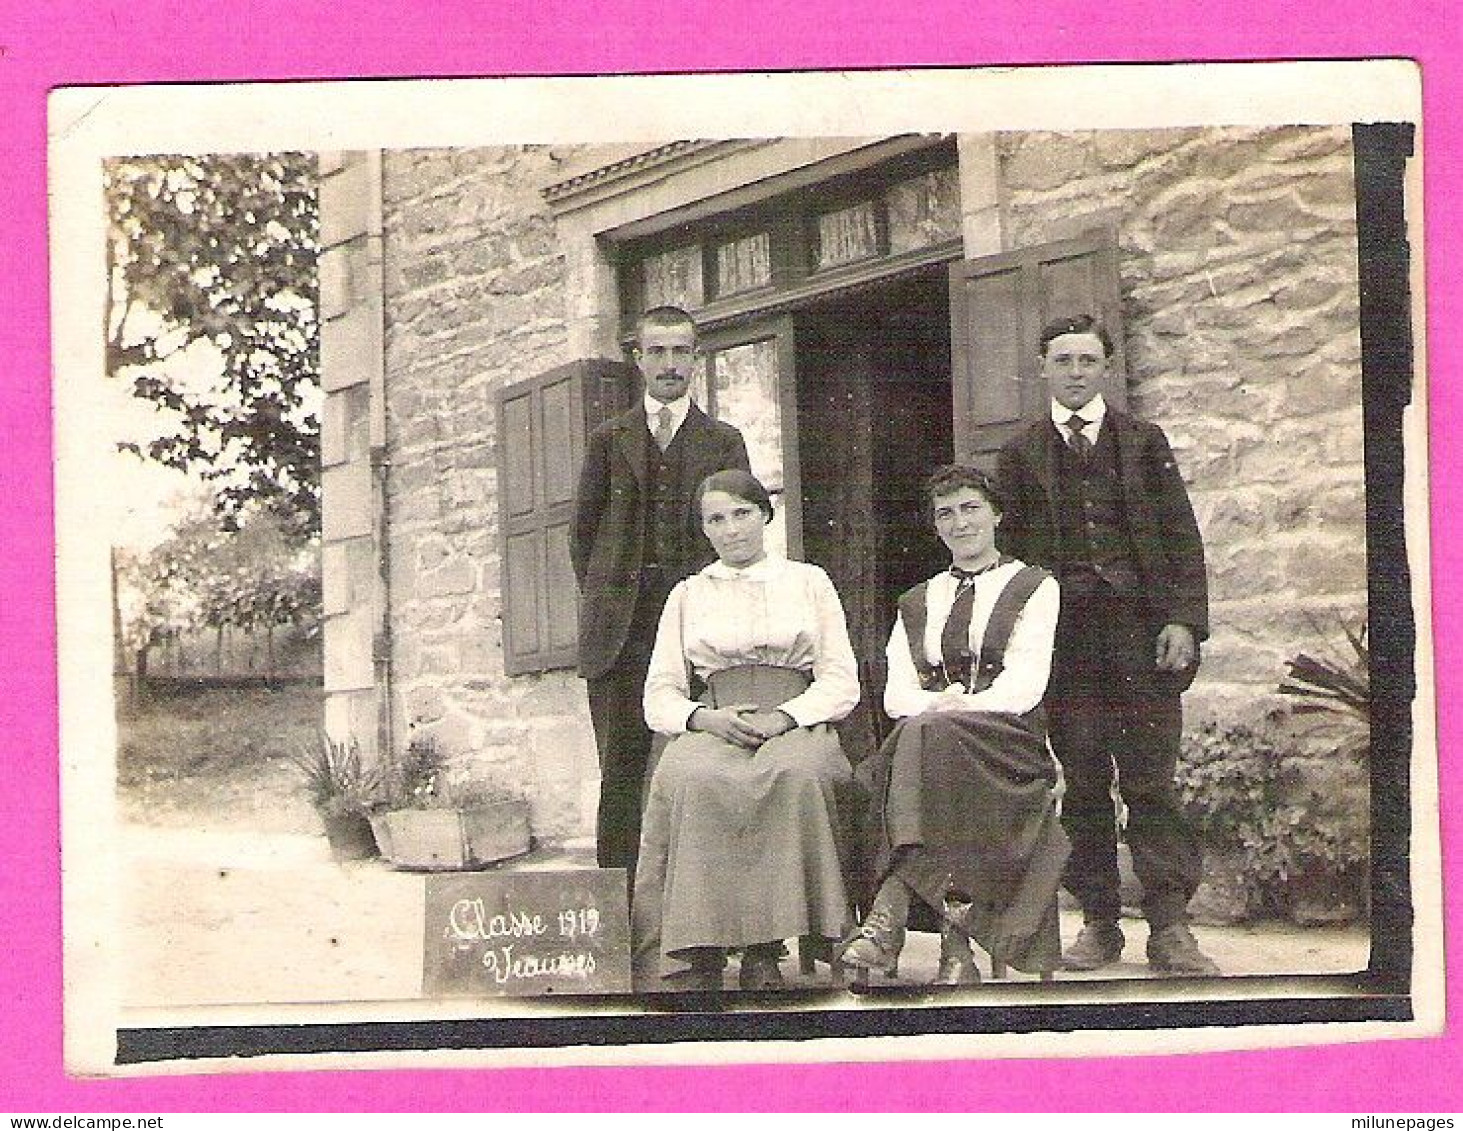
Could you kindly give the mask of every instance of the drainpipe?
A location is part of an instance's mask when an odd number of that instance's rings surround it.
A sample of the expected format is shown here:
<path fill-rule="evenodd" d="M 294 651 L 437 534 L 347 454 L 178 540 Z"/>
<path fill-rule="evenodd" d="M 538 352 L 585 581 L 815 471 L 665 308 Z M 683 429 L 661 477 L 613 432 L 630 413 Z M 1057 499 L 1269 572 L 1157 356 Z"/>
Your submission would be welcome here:
<path fill-rule="evenodd" d="M 369 379 L 368 425 L 372 491 L 372 538 L 377 560 L 377 581 L 373 598 L 373 627 L 372 641 L 373 683 L 376 689 L 378 760 L 387 765 L 395 758 L 393 705 L 389 487 L 391 465 L 387 432 L 384 348 L 383 195 L 384 164 L 381 150 L 364 151 L 369 196 L 366 215 L 366 299 L 374 308 L 371 331 L 376 347 L 372 352 Z"/>

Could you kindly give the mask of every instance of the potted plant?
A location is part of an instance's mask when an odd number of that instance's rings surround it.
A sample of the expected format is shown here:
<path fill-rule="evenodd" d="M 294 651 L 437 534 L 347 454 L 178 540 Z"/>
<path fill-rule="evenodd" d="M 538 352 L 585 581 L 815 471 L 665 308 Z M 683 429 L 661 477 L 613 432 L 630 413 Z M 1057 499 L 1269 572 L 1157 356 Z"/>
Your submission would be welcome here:
<path fill-rule="evenodd" d="M 386 789 L 386 802 L 370 816 L 382 854 L 397 868 L 412 870 L 459 870 L 485 867 L 526 853 L 531 847 L 527 802 L 518 792 L 465 775 L 452 775 L 433 738 L 420 734 L 412 740 Z"/>
<path fill-rule="evenodd" d="M 334 858 L 339 862 L 372 858 L 379 854 L 368 813 L 379 798 L 381 783 L 379 772 L 363 765 L 358 741 L 337 742 L 322 732 L 316 744 L 300 748 L 291 760 L 303 778 L 307 794 L 320 817 Z"/>

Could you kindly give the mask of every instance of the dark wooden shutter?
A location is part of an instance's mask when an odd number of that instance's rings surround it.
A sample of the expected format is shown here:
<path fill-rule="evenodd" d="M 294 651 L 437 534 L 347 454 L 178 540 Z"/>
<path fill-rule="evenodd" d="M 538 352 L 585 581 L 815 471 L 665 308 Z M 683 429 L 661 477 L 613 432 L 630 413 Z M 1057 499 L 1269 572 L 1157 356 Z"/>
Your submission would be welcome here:
<path fill-rule="evenodd" d="M 1049 399 L 1040 372 L 1038 349 L 1041 328 L 1052 318 L 1086 313 L 1100 318 L 1116 345 L 1104 398 L 1118 409 L 1125 406 L 1126 378 L 1116 246 L 1112 232 L 1098 230 L 1067 240 L 951 264 L 950 268 L 955 456 L 990 468 L 1000 447 L 1023 423 L 1044 413 Z"/>
<path fill-rule="evenodd" d="M 626 408 L 635 389 L 635 367 L 619 362 L 591 358 L 568 364 L 498 391 L 499 511 L 501 562 L 501 598 L 505 673 L 515 675 L 573 666 L 577 658 L 577 590 L 568 552 L 568 533 L 585 437 L 593 427 Z"/>

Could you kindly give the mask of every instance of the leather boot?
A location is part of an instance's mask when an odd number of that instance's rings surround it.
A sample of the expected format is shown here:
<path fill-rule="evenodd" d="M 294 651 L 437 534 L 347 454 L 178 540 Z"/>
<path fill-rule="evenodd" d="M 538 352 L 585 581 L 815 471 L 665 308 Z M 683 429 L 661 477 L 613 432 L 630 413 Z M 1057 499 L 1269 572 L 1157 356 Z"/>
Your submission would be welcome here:
<path fill-rule="evenodd" d="M 1150 966 L 1163 973 L 1196 976 L 1213 976 L 1221 974 L 1218 965 L 1200 950 L 1197 942 L 1187 924 L 1179 922 L 1159 928 L 1152 928 L 1147 945 L 1147 955 Z"/>
<path fill-rule="evenodd" d="M 784 949 L 780 941 L 746 947 L 742 955 L 738 979 L 739 988 L 743 990 L 774 990 L 783 988 L 785 983 L 777 959 Z"/>
<path fill-rule="evenodd" d="M 662 979 L 662 988 L 669 991 L 713 991 L 722 989 L 726 954 L 722 948 L 705 947 L 696 949 L 688 955 L 689 968 L 669 975 Z"/>
<path fill-rule="evenodd" d="M 841 949 L 840 958 L 844 965 L 858 969 L 883 971 L 890 978 L 896 977 L 898 958 L 904 944 L 910 897 L 909 889 L 896 876 L 890 876 L 882 884 L 864 921 L 846 939 Z"/>
<path fill-rule="evenodd" d="M 1119 961 L 1125 944 L 1125 937 L 1115 921 L 1087 920 L 1074 943 L 1063 953 L 1063 965 L 1065 969 L 1086 971 L 1097 969 Z"/>

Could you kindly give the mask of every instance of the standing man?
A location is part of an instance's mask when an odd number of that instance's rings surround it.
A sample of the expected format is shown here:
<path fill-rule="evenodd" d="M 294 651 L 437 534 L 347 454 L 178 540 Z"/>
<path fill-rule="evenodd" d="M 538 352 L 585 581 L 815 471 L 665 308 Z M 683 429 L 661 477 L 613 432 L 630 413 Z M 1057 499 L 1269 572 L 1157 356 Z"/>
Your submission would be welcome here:
<path fill-rule="evenodd" d="M 634 358 L 644 380 L 643 401 L 594 430 L 587 440 L 570 535 L 570 553 L 580 592 L 579 672 L 585 678 L 601 771 L 601 788 L 597 819 L 597 856 L 600 867 L 625 867 L 633 880 L 639 840 L 642 786 L 652 737 L 643 717 L 642 694 L 659 618 L 671 587 L 714 557 L 691 507 L 695 490 L 704 477 L 727 468 L 750 470 L 744 439 L 734 427 L 711 419 L 689 400 L 688 389 L 696 356 L 696 329 L 690 316 L 679 308 L 660 305 L 640 317 Z"/>
<path fill-rule="evenodd" d="M 1067 778 L 1062 817 L 1072 848 L 1063 881 L 1083 908 L 1084 927 L 1063 958 L 1069 969 L 1093 970 L 1117 961 L 1123 952 L 1113 780 L 1128 811 L 1126 838 L 1143 892 L 1142 908 L 1149 925 L 1147 960 L 1159 972 L 1197 975 L 1218 974 L 1218 967 L 1201 952 L 1188 926 L 1186 908 L 1200 880 L 1201 853 L 1196 834 L 1184 816 L 1174 780 L 1182 727 L 1180 696 L 1197 674 L 1200 642 L 1208 635 L 1207 590 L 1203 545 L 1184 483 L 1163 431 L 1107 406 L 1101 393 L 1112 351 L 1111 340 L 1099 322 L 1086 315 L 1049 323 L 1040 339 L 1042 371 L 1050 394 L 1050 415 L 1013 438 L 1000 452 L 998 483 L 1005 505 L 1004 546 L 1011 554 L 1055 573 L 1062 591 L 1052 676 L 1047 695 L 1051 742 Z"/>

